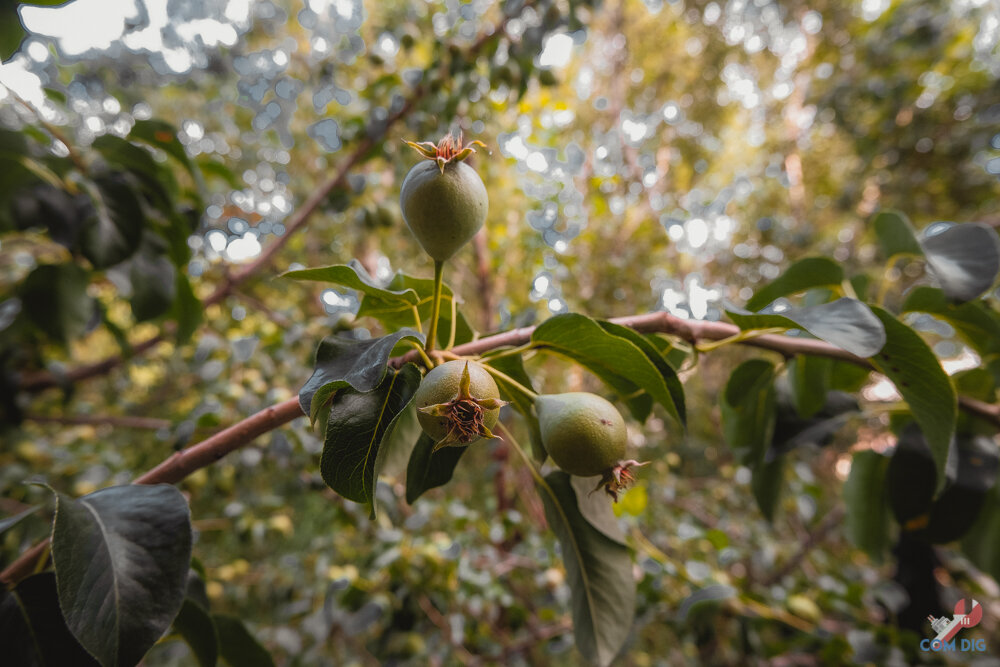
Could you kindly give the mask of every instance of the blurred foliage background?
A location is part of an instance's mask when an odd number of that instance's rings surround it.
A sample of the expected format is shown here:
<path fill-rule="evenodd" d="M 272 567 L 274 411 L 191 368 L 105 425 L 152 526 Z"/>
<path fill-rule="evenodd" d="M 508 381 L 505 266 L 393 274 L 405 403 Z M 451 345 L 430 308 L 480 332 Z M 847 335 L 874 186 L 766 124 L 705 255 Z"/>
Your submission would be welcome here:
<path fill-rule="evenodd" d="M 176 182 L 176 205 L 189 219 L 182 272 L 203 300 L 285 234 L 287 218 L 349 158 L 349 174 L 271 261 L 208 307 L 189 341 L 171 335 L 102 375 L 17 400 L 25 421 L 1 435 L 0 509 L 6 516 L 47 500 L 30 478 L 75 495 L 127 482 L 174 451 L 275 402 L 292 397 L 310 373 L 314 345 L 333 330 L 380 334 L 368 321 L 354 321 L 356 294 L 279 279 L 282 270 L 360 260 L 374 277 L 387 281 L 397 269 L 430 278 L 432 268 L 402 223 L 397 202 L 399 182 L 416 158 L 402 140 L 436 140 L 451 129 L 488 144 L 472 161 L 490 190 L 487 229 L 451 263 L 446 280 L 460 295 L 471 324 L 483 334 L 574 310 L 603 318 L 662 309 L 689 319 L 719 319 L 723 302 L 741 304 L 792 261 L 817 253 L 880 282 L 883 262 L 866 222 L 877 209 L 900 209 L 920 228 L 936 220 L 1000 222 L 1000 7 L 978 0 L 746 1 L 405 2 L 228 0 L 107 3 L 78 1 L 61 8 L 20 10 L 29 36 L 0 69 L 0 124 L 11 129 L 55 127 L 63 137 L 48 150 L 89 154 L 102 136 L 126 136 L 137 122 L 160 118 L 177 128 L 190 170 L 159 149 L 153 157 Z M 321 441 L 302 418 L 185 480 L 196 529 L 195 555 L 204 566 L 213 608 L 242 617 L 281 664 L 575 664 L 563 572 L 529 475 L 497 441 L 474 448 L 449 486 L 407 506 L 397 474 L 379 484 L 385 510 L 377 520 L 324 487 L 317 468 Z M 768 524 L 752 502 L 748 475 L 721 441 L 717 395 L 730 370 L 751 353 L 726 348 L 685 373 L 690 429 L 683 438 L 662 414 L 629 432 L 636 459 L 653 461 L 618 507 L 635 543 L 640 595 L 635 635 L 621 664 L 803 664 L 935 662 L 943 657 L 917 651 L 918 635 L 890 623 L 903 606 L 891 556 L 877 563 L 845 540 L 841 491 L 853 448 L 888 449 L 893 443 L 877 390 L 865 392 L 865 410 L 827 446 L 796 449 L 776 521 Z M 18 360 L 5 373 L 55 373 L 121 353 L 123 336 L 135 343 L 176 327 L 177 317 L 141 317 L 128 299 L 167 269 L 114 269 L 92 277 L 84 293 L 101 304 L 104 322 L 88 322 L 66 346 L 45 338 L 18 339 Z M 68 252 L 48 234 L 0 225 L 0 329 L 12 327 L 12 290 L 36 265 Z M 950 547 L 940 547 L 935 575 L 947 601 L 972 594 L 987 607 L 979 635 L 1000 647 L 998 584 Z M 601 389 L 596 379 L 550 359 L 527 368 L 546 391 Z M 928 318 L 916 321 L 955 368 L 979 365 L 949 329 Z M 1 536 L 4 563 L 48 531 L 43 511 Z M 897 304 L 916 274 L 905 261 L 886 273 L 884 301 Z M 147 664 L 190 664 L 187 645 L 167 637 L 147 658 Z"/>

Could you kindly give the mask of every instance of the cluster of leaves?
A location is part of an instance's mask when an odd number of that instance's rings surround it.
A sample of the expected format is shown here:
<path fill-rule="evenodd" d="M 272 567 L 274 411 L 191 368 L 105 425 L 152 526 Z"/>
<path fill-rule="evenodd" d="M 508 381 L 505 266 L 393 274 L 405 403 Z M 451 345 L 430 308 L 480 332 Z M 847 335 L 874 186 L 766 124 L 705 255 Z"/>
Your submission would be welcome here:
<path fill-rule="evenodd" d="M 1 306 L 6 316 L 0 335 L 0 354 L 7 421 L 17 421 L 19 410 L 15 398 L 19 374 L 47 367 L 46 346 L 66 347 L 100 327 L 107 329 L 128 357 L 130 350 L 126 331 L 139 322 L 173 322 L 177 341 L 187 342 L 201 322 L 202 309 L 186 273 L 190 252 L 187 239 L 199 225 L 203 207 L 201 170 L 189 159 L 172 126 L 161 120 L 137 120 L 126 138 L 108 134 L 98 137 L 81 156 L 51 125 L 0 130 L 0 166 L 6 175 L 0 193 L 0 229 L 13 245 L 28 254 L 27 271 L 16 265 L 5 278 Z M 115 297 L 105 286 L 109 280 L 118 296 L 127 296 L 130 315 L 111 310 Z M 53 151 L 51 145 L 61 145 L 64 157 Z M 179 172 L 187 179 L 183 185 L 177 176 Z M 177 170 L 166 161 L 176 161 Z"/>

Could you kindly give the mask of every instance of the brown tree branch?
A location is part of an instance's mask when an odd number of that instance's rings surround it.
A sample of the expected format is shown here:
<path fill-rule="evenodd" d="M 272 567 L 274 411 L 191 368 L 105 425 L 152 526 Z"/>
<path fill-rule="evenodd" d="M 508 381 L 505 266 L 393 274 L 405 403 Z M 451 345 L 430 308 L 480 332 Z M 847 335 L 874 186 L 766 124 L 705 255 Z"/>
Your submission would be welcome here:
<path fill-rule="evenodd" d="M 135 484 L 177 483 L 194 471 L 212 464 L 231 452 L 250 443 L 254 439 L 303 415 L 297 398 L 292 398 L 265 409 L 193 446 L 176 453 L 155 468 L 136 479 Z M 695 343 L 700 340 L 721 340 L 739 334 L 739 328 L 728 323 L 685 320 L 662 311 L 611 319 L 615 323 L 643 333 L 667 333 Z M 787 356 L 802 354 L 832 358 L 875 370 L 869 361 L 822 341 L 783 335 L 769 335 L 740 341 L 739 344 L 775 351 Z M 451 350 L 456 355 L 475 355 L 503 347 L 523 345 L 528 342 L 535 327 L 524 327 L 457 346 Z M 30 574 L 37 558 L 45 551 L 37 544 L 0 574 L 0 581 L 11 584 Z M 1000 427 L 1000 405 L 990 404 L 961 395 L 958 402 L 961 409 Z M 413 352 L 389 360 L 390 366 L 398 368 L 408 361 L 418 361 L 417 353 Z"/>

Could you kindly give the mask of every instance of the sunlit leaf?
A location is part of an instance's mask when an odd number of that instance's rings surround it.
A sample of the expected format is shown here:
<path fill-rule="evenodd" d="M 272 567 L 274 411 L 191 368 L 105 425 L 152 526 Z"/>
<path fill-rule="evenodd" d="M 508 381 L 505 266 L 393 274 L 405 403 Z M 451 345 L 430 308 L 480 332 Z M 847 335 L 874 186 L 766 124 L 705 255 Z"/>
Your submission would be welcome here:
<path fill-rule="evenodd" d="M 909 221 L 904 214 L 897 211 L 882 211 L 875 215 L 871 222 L 886 260 L 891 260 L 899 256 L 919 256 L 923 253 Z"/>
<path fill-rule="evenodd" d="M 297 280 L 324 282 L 347 287 L 378 298 L 383 301 L 398 305 L 412 306 L 417 304 L 418 297 L 414 289 L 399 289 L 383 288 L 369 275 L 360 262 L 352 259 L 348 264 L 298 270 L 286 272 L 281 276 Z"/>
<path fill-rule="evenodd" d="M 750 311 L 757 311 L 779 298 L 817 287 L 835 285 L 840 285 L 844 278 L 844 274 L 841 265 L 831 259 L 824 257 L 809 257 L 798 261 L 787 268 L 778 278 L 755 292 L 753 296 L 746 303 L 745 308 Z"/>

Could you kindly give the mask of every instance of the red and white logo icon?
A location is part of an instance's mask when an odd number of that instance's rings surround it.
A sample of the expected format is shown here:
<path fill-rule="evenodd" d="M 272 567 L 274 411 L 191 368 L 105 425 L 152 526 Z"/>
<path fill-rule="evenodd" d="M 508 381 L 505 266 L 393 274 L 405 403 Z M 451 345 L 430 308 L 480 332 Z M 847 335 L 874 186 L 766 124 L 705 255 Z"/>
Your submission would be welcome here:
<path fill-rule="evenodd" d="M 954 610 L 954 617 L 950 620 L 945 617 L 936 618 L 929 616 L 932 628 L 937 634 L 934 640 L 948 642 L 961 630 L 976 626 L 981 622 L 983 615 L 983 609 L 978 601 L 970 599 L 960 599 L 956 604 Z"/>

